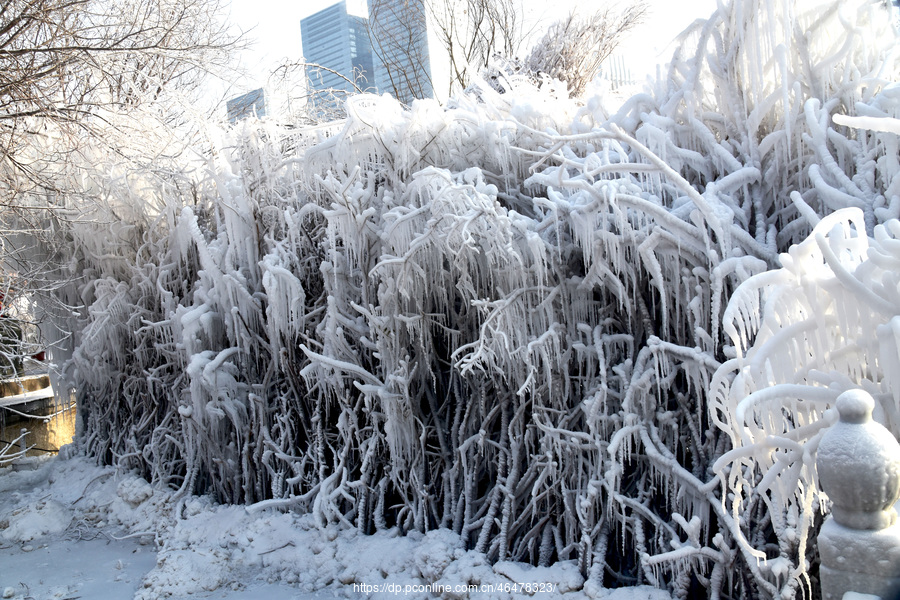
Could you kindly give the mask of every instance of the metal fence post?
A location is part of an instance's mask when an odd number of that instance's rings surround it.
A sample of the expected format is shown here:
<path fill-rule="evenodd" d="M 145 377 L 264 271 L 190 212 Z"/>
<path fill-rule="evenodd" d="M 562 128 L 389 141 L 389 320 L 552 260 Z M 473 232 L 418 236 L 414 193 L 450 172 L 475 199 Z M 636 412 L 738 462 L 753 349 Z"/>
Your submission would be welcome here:
<path fill-rule="evenodd" d="M 876 595 L 885 600 L 900 597 L 900 522 L 894 506 L 900 496 L 900 445 L 889 431 L 871 418 L 875 403 L 869 393 L 857 389 L 842 393 L 836 401 L 840 420 L 826 432 L 819 445 L 816 462 L 820 487 L 832 501 L 831 515 L 826 518 L 818 537 L 820 561 L 820 578 L 823 600 L 842 600 L 847 592 Z"/>

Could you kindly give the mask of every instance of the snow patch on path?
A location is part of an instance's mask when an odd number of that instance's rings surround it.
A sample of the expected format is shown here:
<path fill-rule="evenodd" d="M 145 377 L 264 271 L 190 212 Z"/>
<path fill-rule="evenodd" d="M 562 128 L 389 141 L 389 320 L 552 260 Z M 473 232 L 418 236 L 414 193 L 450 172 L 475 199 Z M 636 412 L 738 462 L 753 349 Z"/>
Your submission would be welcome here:
<path fill-rule="evenodd" d="M 396 529 L 368 535 L 334 525 L 319 528 L 311 516 L 267 510 L 249 513 L 243 506 L 221 506 L 202 496 L 178 500 L 172 491 L 155 488 L 138 476 L 95 465 L 85 458 L 54 458 L 29 471 L 0 470 L 0 491 L 7 499 L 0 512 L 0 593 L 14 599 L 70 598 L 157 600 L 161 598 L 248 598 L 311 600 L 329 597 L 386 599 L 421 598 L 500 600 L 528 597 L 546 599 L 608 598 L 612 600 L 670 600 L 666 592 L 645 587 L 609 590 L 586 586 L 574 562 L 562 562 L 547 568 L 504 561 L 491 566 L 482 554 L 466 549 L 458 535 L 448 529 L 402 535 Z"/>
<path fill-rule="evenodd" d="M 46 535 L 62 533 L 67 528 L 72 518 L 70 513 L 64 505 L 52 499 L 48 499 L 29 506 L 23 506 L 11 512 L 0 524 L 3 529 L 1 536 L 5 540 L 15 542 L 27 542 Z"/>

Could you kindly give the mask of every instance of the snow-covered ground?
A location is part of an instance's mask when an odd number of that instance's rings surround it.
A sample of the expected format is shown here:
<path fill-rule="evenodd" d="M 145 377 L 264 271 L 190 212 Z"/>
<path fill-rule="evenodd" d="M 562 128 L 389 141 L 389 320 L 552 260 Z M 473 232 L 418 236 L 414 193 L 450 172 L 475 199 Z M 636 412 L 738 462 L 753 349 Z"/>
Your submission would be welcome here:
<path fill-rule="evenodd" d="M 670 595 L 650 587 L 604 590 L 585 582 L 573 562 L 564 562 L 543 569 L 506 561 L 491 566 L 480 553 L 464 550 L 458 536 L 447 529 L 401 536 L 395 531 L 368 536 L 334 525 L 318 527 L 309 516 L 274 510 L 217 505 L 203 497 L 177 498 L 171 490 L 155 489 L 138 476 L 95 465 L 85 457 L 54 458 L 29 462 L 20 471 L 8 466 L 0 471 L 0 592 L 3 598 L 44 600 L 80 598 L 98 600 L 177 598 L 252 598 L 308 600 L 326 598 L 394 598 L 499 599 L 529 597 L 548 599 L 609 598 L 613 600 L 668 600 Z"/>

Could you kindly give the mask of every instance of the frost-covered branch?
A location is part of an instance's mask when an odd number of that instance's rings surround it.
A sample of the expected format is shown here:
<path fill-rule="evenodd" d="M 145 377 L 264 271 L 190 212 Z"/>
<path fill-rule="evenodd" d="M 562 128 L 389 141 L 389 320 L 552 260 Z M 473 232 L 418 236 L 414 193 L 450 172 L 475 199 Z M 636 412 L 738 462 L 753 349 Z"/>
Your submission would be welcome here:
<path fill-rule="evenodd" d="M 485 81 L 442 106 L 427 100 L 406 107 L 388 97 L 354 96 L 348 100 L 346 120 L 316 129 L 283 128 L 270 121 L 245 123 L 212 138 L 201 169 L 97 181 L 134 206 L 133 230 L 85 225 L 75 230 L 86 317 L 71 372 L 78 383 L 86 451 L 187 493 L 210 493 L 226 501 L 311 511 L 320 523 L 335 522 L 367 532 L 396 526 L 405 531 L 448 527 L 492 560 L 577 560 L 590 588 L 650 582 L 685 598 L 703 588 L 710 597 L 792 597 L 809 585 L 810 538 L 820 506 L 811 459 L 832 393 L 856 384 L 882 395 L 886 420 L 897 423 L 889 363 L 895 295 L 896 134 L 867 128 L 875 117 L 897 119 L 890 48 L 894 41 L 878 5 L 844 2 L 808 13 L 788 3 L 727 4 L 688 33 L 665 81 L 608 113 L 601 96 L 570 98 L 568 91 L 522 79 L 503 95 Z M 100 242 L 117 238 L 122 251 L 109 257 Z"/>

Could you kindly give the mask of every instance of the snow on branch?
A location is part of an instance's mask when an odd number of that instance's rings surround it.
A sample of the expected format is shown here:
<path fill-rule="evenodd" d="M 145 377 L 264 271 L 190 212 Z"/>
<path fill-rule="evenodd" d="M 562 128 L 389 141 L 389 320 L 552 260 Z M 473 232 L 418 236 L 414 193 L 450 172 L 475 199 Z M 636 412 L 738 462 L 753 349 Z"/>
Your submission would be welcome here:
<path fill-rule="evenodd" d="M 649 583 L 686 598 L 703 588 L 710 597 L 793 597 L 809 588 L 810 538 L 819 504 L 812 459 L 832 399 L 841 390 L 860 385 L 880 398 L 885 422 L 900 427 L 896 323 L 900 186 L 896 136 L 887 125 L 900 117 L 890 30 L 879 5 L 844 1 L 811 11 L 788 2 L 731 2 L 688 32 L 664 79 L 610 112 L 598 87 L 579 97 L 523 79 L 501 94 L 485 81 L 441 106 L 427 99 L 405 107 L 389 97 L 351 96 L 344 120 L 312 130 L 256 120 L 215 134 L 202 163 L 96 181 L 132 210 L 133 236 L 88 222 L 71 230 L 86 311 L 70 372 L 79 390 L 85 451 L 185 493 L 209 493 L 224 501 L 301 510 L 361 531 L 450 529 L 491 561 L 576 561 L 589 589 Z M 107 238 L 117 238 L 122 255 L 111 258 L 101 250 Z M 154 190 L 162 201 L 150 204 L 140 190 Z"/>
<path fill-rule="evenodd" d="M 799 554 L 795 575 L 806 569 L 804 548 L 817 515 L 825 507 L 818 488 L 814 459 L 816 449 L 825 429 L 835 421 L 834 404 L 840 392 L 861 387 L 880 400 L 877 419 L 899 434 L 900 389 L 897 372 L 900 341 L 896 327 L 900 297 L 897 277 L 900 222 L 892 220 L 875 227 L 874 238 L 867 237 L 862 210 L 849 207 L 822 218 L 809 237 L 781 257 L 782 268 L 752 277 L 736 289 L 725 312 L 725 329 L 737 351 L 737 357 L 723 365 L 713 378 L 710 403 L 717 425 L 730 435 L 735 446 L 713 465 L 731 499 L 731 511 L 736 517 L 749 511 L 754 503 L 764 503 L 772 517 L 782 554 Z M 756 542 L 745 536 L 742 543 L 753 546 Z M 762 558 L 766 552 L 754 547 Z"/>

